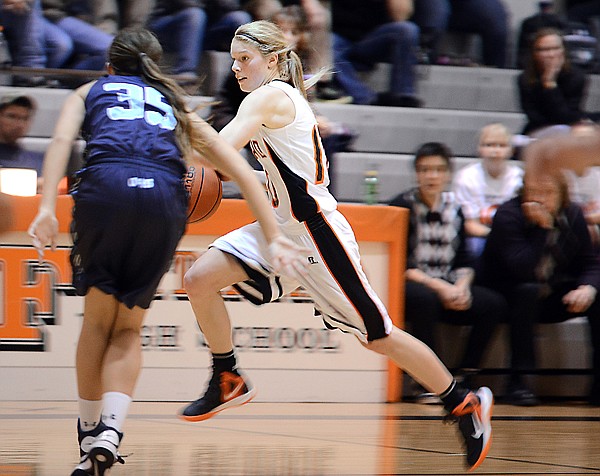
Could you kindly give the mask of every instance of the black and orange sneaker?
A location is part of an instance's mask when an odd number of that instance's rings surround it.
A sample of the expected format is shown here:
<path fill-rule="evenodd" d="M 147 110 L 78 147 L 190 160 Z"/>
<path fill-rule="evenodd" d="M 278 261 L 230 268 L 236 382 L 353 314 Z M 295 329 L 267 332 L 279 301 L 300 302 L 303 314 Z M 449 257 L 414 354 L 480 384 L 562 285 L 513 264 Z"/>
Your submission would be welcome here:
<path fill-rule="evenodd" d="M 486 387 L 481 387 L 476 393 L 470 392 L 467 394 L 462 403 L 455 408 L 449 416 L 449 418 L 458 421 L 459 430 L 464 439 L 464 445 L 466 449 L 466 461 L 469 471 L 476 469 L 483 462 L 487 455 L 491 446 L 492 436 L 491 418 L 494 402 L 493 395 L 490 389 Z"/>
<path fill-rule="evenodd" d="M 196 422 L 208 419 L 225 409 L 236 407 L 250 402 L 256 396 L 256 390 L 248 385 L 244 378 L 236 373 L 227 371 L 218 373 L 214 372 L 209 382 L 205 393 L 202 397 L 186 406 L 181 412 L 180 417 L 187 421 Z"/>

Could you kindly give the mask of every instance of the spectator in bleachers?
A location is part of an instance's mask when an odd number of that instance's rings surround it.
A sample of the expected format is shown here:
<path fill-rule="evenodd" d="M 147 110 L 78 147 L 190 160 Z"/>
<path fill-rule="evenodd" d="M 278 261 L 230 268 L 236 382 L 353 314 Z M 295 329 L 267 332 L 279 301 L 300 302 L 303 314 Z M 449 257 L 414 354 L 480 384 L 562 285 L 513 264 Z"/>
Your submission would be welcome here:
<path fill-rule="evenodd" d="M 415 4 L 415 13 L 412 19 L 422 30 L 426 42 L 424 46 L 432 52 L 432 60 L 436 60 L 440 40 L 446 31 L 475 34 L 481 37 L 482 43 L 482 57 L 484 66 L 507 67 L 507 47 L 509 39 L 509 32 L 508 11 L 501 0 L 417 0 Z"/>
<path fill-rule="evenodd" d="M 568 183 L 570 199 L 582 207 L 588 226 L 588 230 L 595 249 L 600 251 L 600 167 L 590 167 L 583 175 L 579 176 L 571 171 L 565 171 L 565 175 Z M 598 125 L 591 123 L 582 123 L 572 127 L 571 129 L 574 134 L 581 137 L 592 135 L 600 130 Z"/>
<path fill-rule="evenodd" d="M 353 99 L 344 93 L 334 80 L 331 69 L 333 64 L 331 40 L 330 20 L 328 12 L 319 0 L 304 0 L 299 4 L 293 4 L 283 7 L 276 11 L 268 18 L 280 27 L 303 61 L 304 71 L 307 78 L 316 73 L 323 73 L 313 90 L 310 99 L 320 101 L 349 102 Z"/>
<path fill-rule="evenodd" d="M 204 2 L 197 0 L 157 0 L 149 21 L 149 29 L 156 34 L 165 50 L 174 52 L 176 57 L 171 72 L 180 76 L 182 81 L 192 83 L 198 80 L 198 67 L 202 51 L 207 24 L 207 15 L 203 8 Z"/>
<path fill-rule="evenodd" d="M 38 187 L 41 186 L 42 175 L 43 153 L 31 151 L 24 148 L 19 144 L 19 140 L 26 136 L 29 130 L 35 114 L 36 106 L 34 101 L 30 96 L 15 94 L 3 96 L 0 100 L 0 167 L 35 169 L 38 175 Z"/>
<path fill-rule="evenodd" d="M 409 18 L 420 28 L 420 37 L 421 61 L 427 63 L 436 63 L 438 60 L 440 44 L 447 29 L 449 15 L 451 10 L 449 2 L 444 0 L 419 0 L 414 4 L 413 15 Z"/>
<path fill-rule="evenodd" d="M 197 80 L 197 68 L 201 60 L 203 52 L 207 50 L 229 51 L 230 40 L 236 30 L 240 25 L 252 21 L 252 15 L 243 9 L 241 0 L 156 0 L 155 5 L 148 22 L 148 26 L 154 33 L 158 35 L 161 42 L 167 50 L 175 51 L 177 58 L 172 72 L 183 77 L 183 81 L 192 83 Z M 278 0 L 268 0 L 274 1 L 278 10 L 281 6 Z M 272 11 L 272 7 L 265 10 L 265 14 Z"/>
<path fill-rule="evenodd" d="M 567 16 L 569 20 L 582 23 L 586 23 L 593 17 L 600 17 L 600 2 L 597 0 L 567 0 L 566 2 Z"/>
<path fill-rule="evenodd" d="M 110 35 L 115 35 L 121 29 L 127 27 L 145 27 L 149 19 L 155 4 L 155 0 L 83 0 L 86 4 L 91 16 L 92 24 Z"/>
<path fill-rule="evenodd" d="M 282 0 L 283 6 L 296 5 L 301 6 L 306 18 L 307 30 L 309 34 L 307 45 L 308 50 L 307 61 L 307 71 L 311 74 L 321 71 L 331 70 L 334 61 L 333 54 L 331 19 L 331 11 L 328 3 L 321 0 Z M 350 101 L 351 97 L 346 95 L 337 82 L 333 71 L 328 71 L 321 77 L 316 85 L 315 100 L 344 102 Z"/>
<path fill-rule="evenodd" d="M 42 8 L 44 19 L 43 33 L 47 52 L 47 66 L 51 68 L 69 68 L 87 70 L 103 70 L 107 59 L 107 52 L 114 36 L 104 32 L 90 23 L 75 16 L 77 12 L 71 10 L 71 3 L 67 0 L 42 0 Z"/>
<path fill-rule="evenodd" d="M 234 35 L 237 28 L 241 25 L 249 22 L 253 19 L 250 13 L 244 10 L 240 0 L 204 0 L 205 4 L 205 8 L 208 18 L 208 24 L 205 39 L 204 50 L 229 51 L 230 47 L 231 39 Z"/>
<path fill-rule="evenodd" d="M 600 251 L 600 167 L 593 167 L 588 169 L 583 176 L 578 176 L 571 172 L 565 172 L 568 183 L 570 197 L 573 202 L 578 204 L 582 207 L 588 226 L 589 234 L 595 249 Z"/>
<path fill-rule="evenodd" d="M 241 7 L 250 14 L 253 20 L 268 20 L 283 8 L 283 3 L 279 0 L 241 0 Z M 319 1 L 317 0 L 309 0 L 312 1 Z"/>
<path fill-rule="evenodd" d="M 522 185 L 523 169 L 518 165 L 510 161 L 513 150 L 511 145 L 512 135 L 503 124 L 495 123 L 482 128 L 479 139 L 478 151 L 481 161 L 464 167 L 455 174 L 453 184 L 453 190 L 465 216 L 465 229 L 467 236 L 468 249 L 475 256 L 479 256 L 483 250 L 485 239 L 489 233 L 495 211 L 500 204 L 516 196 Z"/>
<path fill-rule="evenodd" d="M 43 39 L 39 33 L 42 24 L 40 0 L 0 0 L 0 24 L 3 28 L 3 32 L 7 40 L 11 56 L 13 66 L 36 68 L 45 68 L 46 62 Z M 14 85 L 35 86 L 44 83 L 44 77 L 19 77 L 14 78 Z"/>
<path fill-rule="evenodd" d="M 523 134 L 530 135 L 550 126 L 575 124 L 588 117 L 582 108 L 582 102 L 586 91 L 587 81 L 586 75 L 570 63 L 565 53 L 565 46 L 561 32 L 555 29 L 544 28 L 537 31 L 532 40 L 529 51 L 530 55 L 524 70 L 518 77 L 518 87 L 521 109 L 526 114 L 528 122 L 523 130 Z"/>
<path fill-rule="evenodd" d="M 517 67 L 522 70 L 527 62 L 529 51 L 529 47 L 536 32 L 543 28 L 554 28 L 559 31 L 563 31 L 567 23 L 565 19 L 555 11 L 554 0 L 543 0 L 538 2 L 539 11 L 535 14 L 524 19 L 521 24 L 519 32 L 517 50 Z"/>
<path fill-rule="evenodd" d="M 516 405 L 535 405 L 539 400 L 527 385 L 524 375 L 536 370 L 536 350 L 534 331 L 536 323 L 560 322 L 579 316 L 587 316 L 591 330 L 594 381 L 589 397 L 590 403 L 600 405 L 600 300 L 595 298 L 600 287 L 600 260 L 592 245 L 585 218 L 580 206 L 569 202 L 567 183 L 562 175 L 532 177 L 536 180 L 528 180 L 529 171 L 525 174 L 522 194 L 500 206 L 496 213 L 483 255 L 482 282 L 503 294 L 509 305 L 508 321 L 510 328 L 511 372 L 507 393 L 509 402 Z"/>
<path fill-rule="evenodd" d="M 472 327 L 465 351 L 459 364 L 464 373 L 478 368 L 498 322 L 505 318 L 506 304 L 503 297 L 494 291 L 473 284 L 474 274 L 471 257 L 466 248 L 465 222 L 460 206 L 453 192 L 445 191 L 451 179 L 451 151 L 443 143 L 424 143 L 415 154 L 414 165 L 417 178 L 417 188 L 402 193 L 390 201 L 390 205 L 409 208 L 410 212 L 405 293 L 405 319 L 410 324 L 413 335 L 435 350 L 439 347 L 436 343 L 435 335 L 436 323 L 441 322 L 457 325 L 467 325 Z M 417 400 L 421 401 L 431 395 L 417 395 Z"/>
<path fill-rule="evenodd" d="M 412 0 L 331 0 L 334 64 L 336 75 L 336 80 L 353 99 L 354 104 L 374 104 L 388 106 L 419 107 L 421 102 L 416 95 L 416 74 L 417 53 L 419 42 L 419 27 L 407 19 L 412 15 Z M 377 62 L 391 63 L 391 71 L 387 91 L 378 94 L 366 85 L 358 75 L 358 71 L 372 69 Z"/>
<path fill-rule="evenodd" d="M 279 26 L 290 45 L 302 60 L 303 66 L 307 63 L 310 53 L 309 47 L 310 35 L 308 28 L 306 17 L 301 7 L 297 5 L 290 5 L 292 6 L 282 7 L 273 13 L 268 19 Z"/>

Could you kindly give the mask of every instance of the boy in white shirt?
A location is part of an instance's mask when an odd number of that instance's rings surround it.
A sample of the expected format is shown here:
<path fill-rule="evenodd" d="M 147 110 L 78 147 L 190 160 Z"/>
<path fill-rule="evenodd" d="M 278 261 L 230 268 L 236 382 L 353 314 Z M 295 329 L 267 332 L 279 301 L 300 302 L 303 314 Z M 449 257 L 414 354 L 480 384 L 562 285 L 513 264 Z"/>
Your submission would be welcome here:
<path fill-rule="evenodd" d="M 467 242 L 469 250 L 476 256 L 480 255 L 490 230 L 493 217 L 498 206 L 516 195 L 522 186 L 523 169 L 519 165 L 509 162 L 513 152 L 511 143 L 512 135 L 503 124 L 495 123 L 484 126 L 480 133 L 478 151 L 481 161 L 460 169 L 455 175 L 453 183 L 453 189 L 465 217 L 465 230 L 468 236 Z"/>
<path fill-rule="evenodd" d="M 585 216 L 592 241 L 597 250 L 600 250 L 600 167 L 589 167 L 583 174 L 579 175 L 570 170 L 565 170 L 564 173 L 568 183 L 570 199 L 582 207 Z M 592 135 L 598 130 L 598 126 L 593 123 L 582 123 L 571 127 L 572 134 L 580 137 L 588 135 Z"/>

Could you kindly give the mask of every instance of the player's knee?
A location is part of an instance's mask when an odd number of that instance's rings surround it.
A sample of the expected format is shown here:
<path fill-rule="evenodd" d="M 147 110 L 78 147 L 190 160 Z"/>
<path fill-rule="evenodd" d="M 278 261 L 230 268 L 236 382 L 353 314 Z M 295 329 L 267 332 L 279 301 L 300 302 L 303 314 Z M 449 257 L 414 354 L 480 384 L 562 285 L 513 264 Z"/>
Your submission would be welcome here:
<path fill-rule="evenodd" d="M 184 287 L 188 295 L 197 296 L 207 291 L 211 288 L 209 280 L 210 278 L 210 273 L 207 273 L 204 267 L 194 265 L 184 274 Z"/>

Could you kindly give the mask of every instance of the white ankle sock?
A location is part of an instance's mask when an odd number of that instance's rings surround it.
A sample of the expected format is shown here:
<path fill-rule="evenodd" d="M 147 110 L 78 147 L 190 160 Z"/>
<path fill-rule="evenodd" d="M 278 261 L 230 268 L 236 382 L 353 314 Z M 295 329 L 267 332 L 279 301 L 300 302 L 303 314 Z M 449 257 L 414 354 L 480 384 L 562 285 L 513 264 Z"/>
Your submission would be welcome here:
<path fill-rule="evenodd" d="M 129 406 L 133 398 L 123 393 L 117 392 L 107 392 L 103 394 L 103 407 L 102 416 L 104 423 L 122 433 L 122 428 L 128 412 Z"/>
<path fill-rule="evenodd" d="M 96 427 L 100 422 L 103 404 L 102 400 L 87 400 L 80 398 L 78 399 L 79 415 L 79 422 L 80 428 L 84 431 L 90 431 Z"/>

